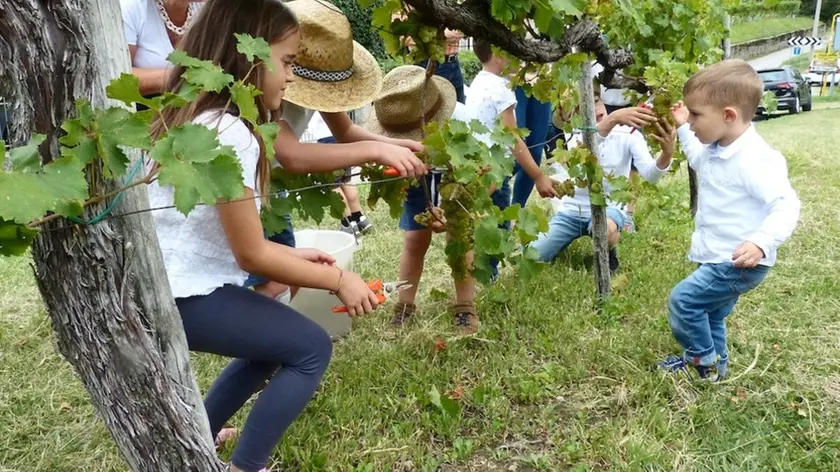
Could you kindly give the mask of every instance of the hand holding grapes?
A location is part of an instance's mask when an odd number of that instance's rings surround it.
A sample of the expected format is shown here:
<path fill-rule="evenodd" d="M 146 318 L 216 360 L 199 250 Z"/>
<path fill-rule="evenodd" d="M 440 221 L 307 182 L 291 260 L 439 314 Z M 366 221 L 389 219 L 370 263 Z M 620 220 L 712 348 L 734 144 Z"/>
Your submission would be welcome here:
<path fill-rule="evenodd" d="M 670 157 L 674 154 L 675 150 L 676 136 L 676 129 L 664 118 L 655 123 L 656 132 L 650 136 L 659 143 L 663 155 Z"/>
<path fill-rule="evenodd" d="M 674 118 L 677 127 L 681 127 L 683 125 L 688 122 L 689 116 L 689 111 L 682 100 L 671 107 L 671 113 Z"/>

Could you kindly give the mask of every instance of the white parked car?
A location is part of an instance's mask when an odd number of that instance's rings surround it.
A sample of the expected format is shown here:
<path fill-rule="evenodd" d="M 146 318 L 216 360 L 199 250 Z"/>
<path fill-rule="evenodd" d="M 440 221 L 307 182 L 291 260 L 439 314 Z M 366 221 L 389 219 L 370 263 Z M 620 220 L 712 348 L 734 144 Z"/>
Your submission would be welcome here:
<path fill-rule="evenodd" d="M 819 73 L 808 72 L 802 74 L 804 79 L 812 86 L 821 86 L 823 79 L 823 75 Z M 835 86 L 840 86 L 840 73 L 834 74 L 834 82 Z M 832 80 L 832 74 L 827 74 L 825 79 L 826 81 L 826 85 L 830 85 Z"/>

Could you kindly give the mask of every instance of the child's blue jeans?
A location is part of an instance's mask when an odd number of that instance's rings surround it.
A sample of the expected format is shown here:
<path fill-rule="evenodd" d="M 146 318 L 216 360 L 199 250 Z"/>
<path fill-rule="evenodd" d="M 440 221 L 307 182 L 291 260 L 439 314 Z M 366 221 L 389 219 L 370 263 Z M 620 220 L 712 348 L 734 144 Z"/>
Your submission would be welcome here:
<path fill-rule="evenodd" d="M 719 355 L 718 373 L 725 376 L 728 359 L 725 319 L 732 311 L 740 296 L 757 287 L 768 274 L 770 267 L 760 265 L 752 269 L 742 269 L 728 263 L 701 264 L 697 270 L 676 285 L 672 291 L 668 300 L 669 312 L 669 321 L 673 334 L 684 350 L 684 357 L 695 365 L 711 366 L 715 364 Z"/>
<path fill-rule="evenodd" d="M 549 223 L 549 231 L 540 235 L 532 244 L 539 254 L 539 261 L 550 262 L 577 239 L 586 235 L 590 235 L 592 228 L 592 216 L 581 216 L 577 214 L 561 210 L 555 214 Z M 606 212 L 607 217 L 614 222 L 620 231 L 624 224 L 626 216 L 622 211 L 614 207 L 607 207 Z"/>

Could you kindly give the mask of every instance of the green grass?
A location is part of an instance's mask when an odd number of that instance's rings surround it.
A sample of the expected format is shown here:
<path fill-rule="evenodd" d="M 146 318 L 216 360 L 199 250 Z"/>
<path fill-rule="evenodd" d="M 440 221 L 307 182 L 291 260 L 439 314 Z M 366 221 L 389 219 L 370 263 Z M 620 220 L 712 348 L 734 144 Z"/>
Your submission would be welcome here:
<path fill-rule="evenodd" d="M 804 72 L 808 70 L 810 66 L 810 62 L 808 54 L 803 54 L 793 57 L 783 62 L 783 65 L 787 65 L 792 66 L 799 70 L 799 71 Z"/>
<path fill-rule="evenodd" d="M 731 30 L 731 40 L 732 44 L 738 44 L 750 41 L 774 36 L 789 32 L 805 29 L 813 26 L 813 18 L 803 17 L 787 17 L 783 18 L 765 18 L 750 22 L 745 22 L 733 24 Z"/>
<path fill-rule="evenodd" d="M 671 287 L 693 269 L 686 257 L 691 230 L 684 170 L 642 196 L 637 214 L 640 232 L 626 237 L 619 251 L 628 281 L 604 315 L 596 315 L 589 240 L 578 241 L 532 284 L 524 285 L 509 271 L 494 288 L 481 290 L 479 304 L 483 325 L 478 337 L 455 338 L 446 307 L 452 292 L 439 237 L 430 254 L 420 296 L 421 309 L 413 326 L 397 334 L 387 329 L 388 310 L 357 321 L 351 334 L 336 345 L 334 359 L 317 396 L 281 442 L 274 456 L 276 470 L 399 471 L 613 470 L 618 471 L 830 471 L 840 469 L 840 274 L 840 153 L 840 134 L 824 132 L 840 127 L 840 110 L 822 110 L 761 121 L 758 131 L 787 155 L 792 181 L 803 203 L 802 220 L 793 238 L 780 249 L 780 262 L 760 288 L 742 299 L 730 320 L 731 383 L 710 387 L 649 371 L 649 366 L 678 349 L 667 325 L 665 302 Z M 125 471 L 125 466 L 69 366 L 54 351 L 49 326 L 25 258 L 0 260 L 0 470 L 39 471 Z M 401 235 L 382 207 L 371 213 L 377 226 L 356 258 L 356 268 L 369 278 L 396 278 Z M 226 362 L 220 357 L 201 355 L 194 357 L 201 384 L 205 389 Z M 443 393 L 463 391 L 459 413 L 451 416 L 432 404 L 429 393 L 434 388 Z M 446 338 L 449 348 L 436 353 L 432 347 L 437 336 Z M 241 427 L 243 414 L 232 422 Z"/>
<path fill-rule="evenodd" d="M 832 95 L 827 95 L 823 96 L 815 95 L 813 96 L 813 100 L 815 104 L 820 103 L 840 103 L 840 91 L 835 85 L 835 93 Z M 830 87 L 826 87 L 827 91 Z"/>

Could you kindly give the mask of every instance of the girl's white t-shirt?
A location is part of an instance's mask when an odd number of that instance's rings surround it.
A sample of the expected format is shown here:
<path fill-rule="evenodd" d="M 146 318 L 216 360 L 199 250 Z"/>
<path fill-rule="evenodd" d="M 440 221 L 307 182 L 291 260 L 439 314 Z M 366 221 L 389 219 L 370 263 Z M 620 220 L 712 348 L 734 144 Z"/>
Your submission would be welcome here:
<path fill-rule="evenodd" d="M 242 285 L 249 275 L 238 266 L 223 229 L 216 207 L 207 205 L 198 205 L 186 217 L 174 208 L 152 212 L 158 238 L 170 286 L 174 297 L 179 298 L 200 295 L 206 295 L 227 284 Z M 241 165 L 244 186 L 257 192 L 257 166 L 259 158 L 259 144 L 251 132 L 239 118 L 226 113 L 220 116 L 221 110 L 204 112 L 192 121 L 220 131 L 219 144 L 232 146 Z M 174 201 L 174 187 L 162 186 L 156 181 L 148 187 L 150 207 L 172 206 Z M 260 207 L 260 199 L 254 199 L 258 212 Z"/>
<path fill-rule="evenodd" d="M 476 119 L 488 128 L 493 129 L 502 112 L 517 104 L 516 96 L 507 78 L 483 70 L 476 75 L 470 86 L 470 94 L 466 96 L 466 107 L 471 119 Z M 483 142 L 489 147 L 495 144 L 492 139 L 490 133 L 475 134 L 476 138 Z"/>
<path fill-rule="evenodd" d="M 154 0 L 120 0 L 126 40 L 129 45 L 137 47 L 132 63 L 133 67 L 155 69 L 166 68 L 170 66 L 167 58 L 174 49 L 172 45 L 164 22 L 158 10 Z"/>

